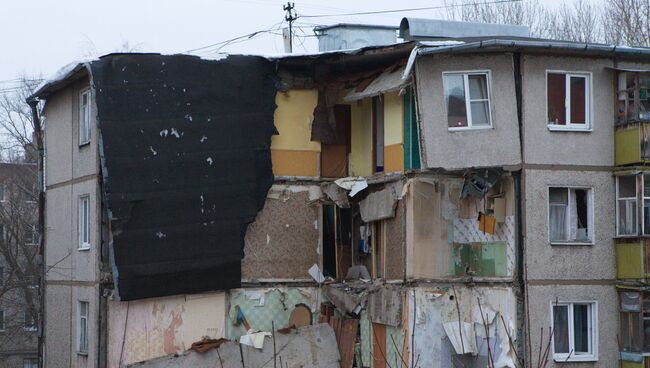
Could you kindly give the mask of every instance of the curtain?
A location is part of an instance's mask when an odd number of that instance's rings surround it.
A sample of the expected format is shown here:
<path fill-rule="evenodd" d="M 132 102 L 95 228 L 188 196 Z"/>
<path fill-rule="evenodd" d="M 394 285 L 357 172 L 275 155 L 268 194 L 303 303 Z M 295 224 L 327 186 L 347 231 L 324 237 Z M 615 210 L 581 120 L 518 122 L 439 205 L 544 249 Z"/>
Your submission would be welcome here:
<path fill-rule="evenodd" d="M 550 240 L 555 241 L 563 241 L 568 240 L 566 229 L 566 222 L 567 220 L 566 215 L 567 209 L 567 205 L 563 204 L 551 203 L 549 213 L 550 217 L 549 221 L 550 233 Z"/>

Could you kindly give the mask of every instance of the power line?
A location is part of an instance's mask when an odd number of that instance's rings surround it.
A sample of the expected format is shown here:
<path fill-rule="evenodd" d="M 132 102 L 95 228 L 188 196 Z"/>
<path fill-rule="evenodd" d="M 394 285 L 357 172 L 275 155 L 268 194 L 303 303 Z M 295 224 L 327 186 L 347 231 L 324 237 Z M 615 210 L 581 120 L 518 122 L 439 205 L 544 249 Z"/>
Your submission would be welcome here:
<path fill-rule="evenodd" d="M 207 49 L 217 46 L 226 45 L 242 39 L 248 40 L 258 35 L 263 33 L 267 33 L 278 29 L 284 21 L 283 19 L 281 22 L 273 24 L 272 26 L 267 29 L 261 30 L 256 31 L 251 33 L 236 37 L 223 41 L 193 49 L 187 50 L 183 53 L 190 53 Z"/>
<path fill-rule="evenodd" d="M 404 9 L 386 10 L 376 11 L 358 12 L 338 14 L 331 14 L 309 15 L 299 15 L 298 18 L 316 18 L 331 17 L 346 16 L 367 15 L 380 14 L 402 12 L 408 12 L 426 10 L 444 9 L 469 6 L 485 5 L 505 3 L 519 2 L 523 0 L 496 0 L 494 1 L 478 2 L 453 5 L 434 6 L 430 7 L 410 8 Z"/>

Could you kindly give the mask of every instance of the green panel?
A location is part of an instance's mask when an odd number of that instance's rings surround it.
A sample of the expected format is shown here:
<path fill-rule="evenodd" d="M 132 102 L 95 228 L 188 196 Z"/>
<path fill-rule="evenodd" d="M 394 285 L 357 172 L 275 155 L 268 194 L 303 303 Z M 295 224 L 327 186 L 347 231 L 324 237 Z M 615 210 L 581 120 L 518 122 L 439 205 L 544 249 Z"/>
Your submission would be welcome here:
<path fill-rule="evenodd" d="M 631 362 L 626 361 L 622 361 L 621 368 L 644 368 L 644 364 L 643 363 Z"/>
<path fill-rule="evenodd" d="M 237 339 L 245 333 L 245 329 L 243 325 L 236 326 L 234 323 L 235 319 L 235 306 L 239 305 L 241 311 L 253 330 L 260 331 L 272 331 L 272 321 L 276 329 L 287 327 L 290 314 L 296 304 L 301 304 L 311 305 L 309 298 L 301 293 L 298 288 L 284 288 L 280 289 L 269 289 L 260 291 L 267 291 L 264 295 L 264 301 L 262 306 L 259 299 L 250 299 L 244 292 L 238 291 L 233 291 L 230 300 L 230 307 L 227 320 L 227 337 L 232 340 Z M 313 313 L 314 324 L 318 317 L 317 313 Z M 248 290 L 254 292 L 259 290 Z"/>
<path fill-rule="evenodd" d="M 617 278 L 620 279 L 641 279 L 645 277 L 644 266 L 643 262 L 644 256 L 642 243 L 616 243 L 616 256 Z"/>
<path fill-rule="evenodd" d="M 454 271 L 454 275 L 465 275 L 467 266 L 473 276 L 507 276 L 507 266 L 506 243 L 502 241 L 499 242 L 485 243 L 457 244 L 452 244 L 452 267 Z"/>
<path fill-rule="evenodd" d="M 638 124 L 633 124 L 626 127 L 617 128 L 615 135 L 615 165 L 622 165 L 640 162 L 641 158 L 640 133 L 640 128 Z"/>
<path fill-rule="evenodd" d="M 415 100 L 412 88 L 408 88 L 406 93 L 404 95 L 404 169 L 420 169 L 420 163 L 419 134 L 417 123 L 417 118 L 415 106 Z"/>
<path fill-rule="evenodd" d="M 392 367 L 403 367 L 402 359 L 403 355 L 404 345 L 404 332 L 402 327 L 386 326 L 386 356 L 387 360 Z"/>

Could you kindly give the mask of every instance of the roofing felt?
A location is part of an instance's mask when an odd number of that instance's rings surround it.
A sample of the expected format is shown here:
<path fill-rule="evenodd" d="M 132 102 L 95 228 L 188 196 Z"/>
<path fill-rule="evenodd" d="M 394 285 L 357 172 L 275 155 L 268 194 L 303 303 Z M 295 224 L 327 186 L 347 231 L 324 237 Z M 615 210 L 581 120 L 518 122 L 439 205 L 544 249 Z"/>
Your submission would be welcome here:
<path fill-rule="evenodd" d="M 184 55 L 121 54 L 104 57 L 89 64 L 95 94 L 101 139 L 102 177 L 111 223 L 113 276 L 119 300 L 129 300 L 240 287 L 245 230 L 264 205 L 267 193 L 273 182 L 270 151 L 271 137 L 276 131 L 273 122 L 276 91 L 272 63 L 260 57 L 231 57 L 216 62 Z"/>

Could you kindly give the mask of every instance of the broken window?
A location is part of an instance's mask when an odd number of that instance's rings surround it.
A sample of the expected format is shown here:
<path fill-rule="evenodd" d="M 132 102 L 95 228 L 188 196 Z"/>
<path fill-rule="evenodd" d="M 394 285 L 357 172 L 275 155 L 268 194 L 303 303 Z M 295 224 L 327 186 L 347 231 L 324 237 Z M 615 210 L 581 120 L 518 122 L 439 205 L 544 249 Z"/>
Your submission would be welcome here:
<path fill-rule="evenodd" d="M 474 72 L 472 73 L 443 73 L 443 80 L 447 112 L 448 128 L 482 128 L 491 127 L 491 114 L 489 90 L 489 72 Z"/>
<path fill-rule="evenodd" d="M 90 120 L 91 116 L 90 111 L 90 90 L 86 89 L 80 93 L 79 108 L 79 145 L 83 145 L 89 143 L 90 139 Z"/>
<path fill-rule="evenodd" d="M 373 135 L 373 163 L 374 172 L 384 172 L 384 108 L 383 95 L 379 96 L 373 97 L 373 111 L 372 115 Z"/>
<path fill-rule="evenodd" d="M 587 360 L 595 360 L 596 355 L 594 347 L 598 345 L 595 340 L 596 320 L 596 305 L 592 302 L 582 302 L 578 303 L 553 303 L 552 308 L 553 334 L 553 355 L 556 360 L 574 361 Z"/>
<path fill-rule="evenodd" d="M 581 188 L 573 188 L 551 187 L 549 190 L 549 239 L 551 243 L 582 242 L 592 242 L 592 218 L 593 206 L 591 196 L 591 189 Z"/>
<path fill-rule="evenodd" d="M 90 201 L 89 196 L 83 196 L 79 198 L 78 228 L 79 236 L 79 250 L 86 250 L 90 248 L 90 241 L 89 237 L 90 231 L 89 211 L 90 211 L 89 205 Z"/>
<path fill-rule="evenodd" d="M 4 310 L 0 310 L 0 331 L 5 331 L 5 315 Z"/>
<path fill-rule="evenodd" d="M 645 121 L 650 121 L 650 100 L 648 97 L 648 91 L 650 88 L 650 72 L 632 71 L 621 71 L 618 75 L 618 123 L 623 124 L 628 122 Z"/>
<path fill-rule="evenodd" d="M 336 279 L 340 279 L 344 277 L 351 265 L 352 251 L 352 216 L 351 209 L 341 208 L 332 204 L 323 204 L 322 208 L 323 228 L 323 274 Z"/>
<path fill-rule="evenodd" d="M 616 208 L 617 222 L 617 236 L 624 236 L 637 235 L 637 213 L 638 209 L 637 204 L 637 176 L 619 176 L 617 179 L 617 204 Z"/>
<path fill-rule="evenodd" d="M 575 129 L 590 129 L 590 74 L 584 73 L 569 73 L 547 72 L 547 103 L 548 125 L 552 128 Z"/>
<path fill-rule="evenodd" d="M 348 176 L 348 156 L 351 150 L 351 135 L 350 131 L 351 119 L 351 109 L 349 105 L 334 105 L 334 110 L 336 125 L 336 141 L 330 144 L 321 143 L 321 177 L 332 178 L 344 177 Z"/>
<path fill-rule="evenodd" d="M 77 308 L 77 352 L 81 354 L 86 354 L 88 351 L 88 324 L 89 302 L 85 301 L 79 301 Z"/>

